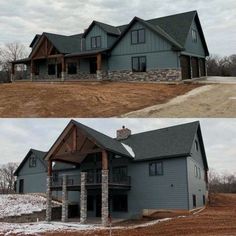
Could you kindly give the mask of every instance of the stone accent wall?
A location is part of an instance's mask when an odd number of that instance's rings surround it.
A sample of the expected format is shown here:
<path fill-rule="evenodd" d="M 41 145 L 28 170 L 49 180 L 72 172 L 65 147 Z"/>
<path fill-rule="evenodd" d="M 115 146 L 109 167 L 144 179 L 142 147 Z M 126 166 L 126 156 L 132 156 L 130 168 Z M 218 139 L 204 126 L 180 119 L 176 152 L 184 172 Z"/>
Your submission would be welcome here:
<path fill-rule="evenodd" d="M 106 227 L 109 225 L 109 221 L 108 219 L 109 215 L 108 200 L 109 202 L 108 195 L 109 188 L 108 181 L 108 175 L 109 171 L 107 170 L 102 170 L 102 224 L 105 228 Z"/>
<path fill-rule="evenodd" d="M 51 176 L 48 176 L 47 179 L 47 187 L 46 198 L 47 196 L 46 203 L 46 221 L 49 222 L 51 221 L 52 217 L 52 192 L 51 190 L 52 180 Z"/>
<path fill-rule="evenodd" d="M 80 201 L 80 223 L 82 224 L 86 223 L 87 219 L 87 192 L 86 185 L 87 173 L 83 172 L 81 172 L 81 184 Z"/>
<path fill-rule="evenodd" d="M 181 69 L 158 69 L 154 70 L 149 70 L 146 72 L 142 72 L 122 71 L 110 71 L 108 74 L 109 79 L 115 81 L 177 81 L 181 80 L 182 76 L 181 73 Z"/>
<path fill-rule="evenodd" d="M 67 222 L 68 220 L 68 198 L 67 183 L 67 177 L 65 174 L 63 177 L 62 193 L 62 217 L 61 215 L 62 222 Z"/>
<path fill-rule="evenodd" d="M 83 72 L 79 72 L 76 74 L 66 74 L 65 79 L 68 80 L 95 80 L 97 79 L 97 75 L 96 74 L 92 74 Z"/>

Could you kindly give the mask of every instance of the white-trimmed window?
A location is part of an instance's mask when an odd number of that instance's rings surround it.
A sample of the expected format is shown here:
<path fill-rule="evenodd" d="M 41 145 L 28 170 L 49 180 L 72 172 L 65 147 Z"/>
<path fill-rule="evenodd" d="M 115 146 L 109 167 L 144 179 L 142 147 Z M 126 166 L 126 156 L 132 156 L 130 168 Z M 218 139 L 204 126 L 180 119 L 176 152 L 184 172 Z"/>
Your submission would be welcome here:
<path fill-rule="evenodd" d="M 194 29 L 192 29 L 192 41 L 195 43 L 197 43 L 197 31 Z"/>

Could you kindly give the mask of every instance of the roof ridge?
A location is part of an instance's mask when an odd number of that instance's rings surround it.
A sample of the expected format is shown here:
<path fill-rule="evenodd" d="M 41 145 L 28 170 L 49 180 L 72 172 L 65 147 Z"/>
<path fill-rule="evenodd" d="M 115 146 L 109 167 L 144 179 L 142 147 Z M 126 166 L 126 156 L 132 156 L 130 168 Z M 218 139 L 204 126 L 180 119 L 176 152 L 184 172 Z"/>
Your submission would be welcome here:
<path fill-rule="evenodd" d="M 190 122 L 182 124 L 174 125 L 158 129 L 157 129 L 146 131 L 141 132 L 133 134 L 129 137 L 131 137 L 142 134 L 147 133 L 149 133 L 163 130 L 168 129 L 174 128 L 177 127 L 184 126 L 196 123 L 197 124 L 201 123 L 198 121 L 192 121 L 194 122 Z"/>

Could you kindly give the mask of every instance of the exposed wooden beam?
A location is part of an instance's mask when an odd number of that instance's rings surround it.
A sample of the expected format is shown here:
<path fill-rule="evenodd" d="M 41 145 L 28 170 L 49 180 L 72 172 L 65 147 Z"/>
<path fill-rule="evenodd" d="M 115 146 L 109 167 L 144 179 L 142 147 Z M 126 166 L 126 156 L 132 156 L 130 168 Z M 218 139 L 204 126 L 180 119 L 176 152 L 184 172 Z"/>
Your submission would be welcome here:
<path fill-rule="evenodd" d="M 13 63 L 11 63 L 11 74 L 14 75 L 15 73 L 15 64 Z"/>
<path fill-rule="evenodd" d="M 76 152 L 77 150 L 77 130 L 76 126 L 74 126 L 73 135 L 73 152 Z"/>

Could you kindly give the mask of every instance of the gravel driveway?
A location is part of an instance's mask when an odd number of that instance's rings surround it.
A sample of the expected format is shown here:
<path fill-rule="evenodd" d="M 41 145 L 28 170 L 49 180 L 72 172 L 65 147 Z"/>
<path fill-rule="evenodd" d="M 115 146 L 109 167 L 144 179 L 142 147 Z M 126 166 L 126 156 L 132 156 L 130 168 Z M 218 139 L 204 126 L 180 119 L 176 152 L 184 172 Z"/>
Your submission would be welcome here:
<path fill-rule="evenodd" d="M 121 117 L 167 117 L 169 118 L 176 117 L 180 118 L 185 117 L 200 117 L 202 118 L 207 117 L 211 117 L 215 118 L 219 117 L 230 118 L 236 118 L 236 84 L 211 84 L 203 87 L 197 88 L 191 91 L 184 95 L 179 96 L 164 104 L 154 106 L 146 108 L 141 110 L 128 113 Z"/>

